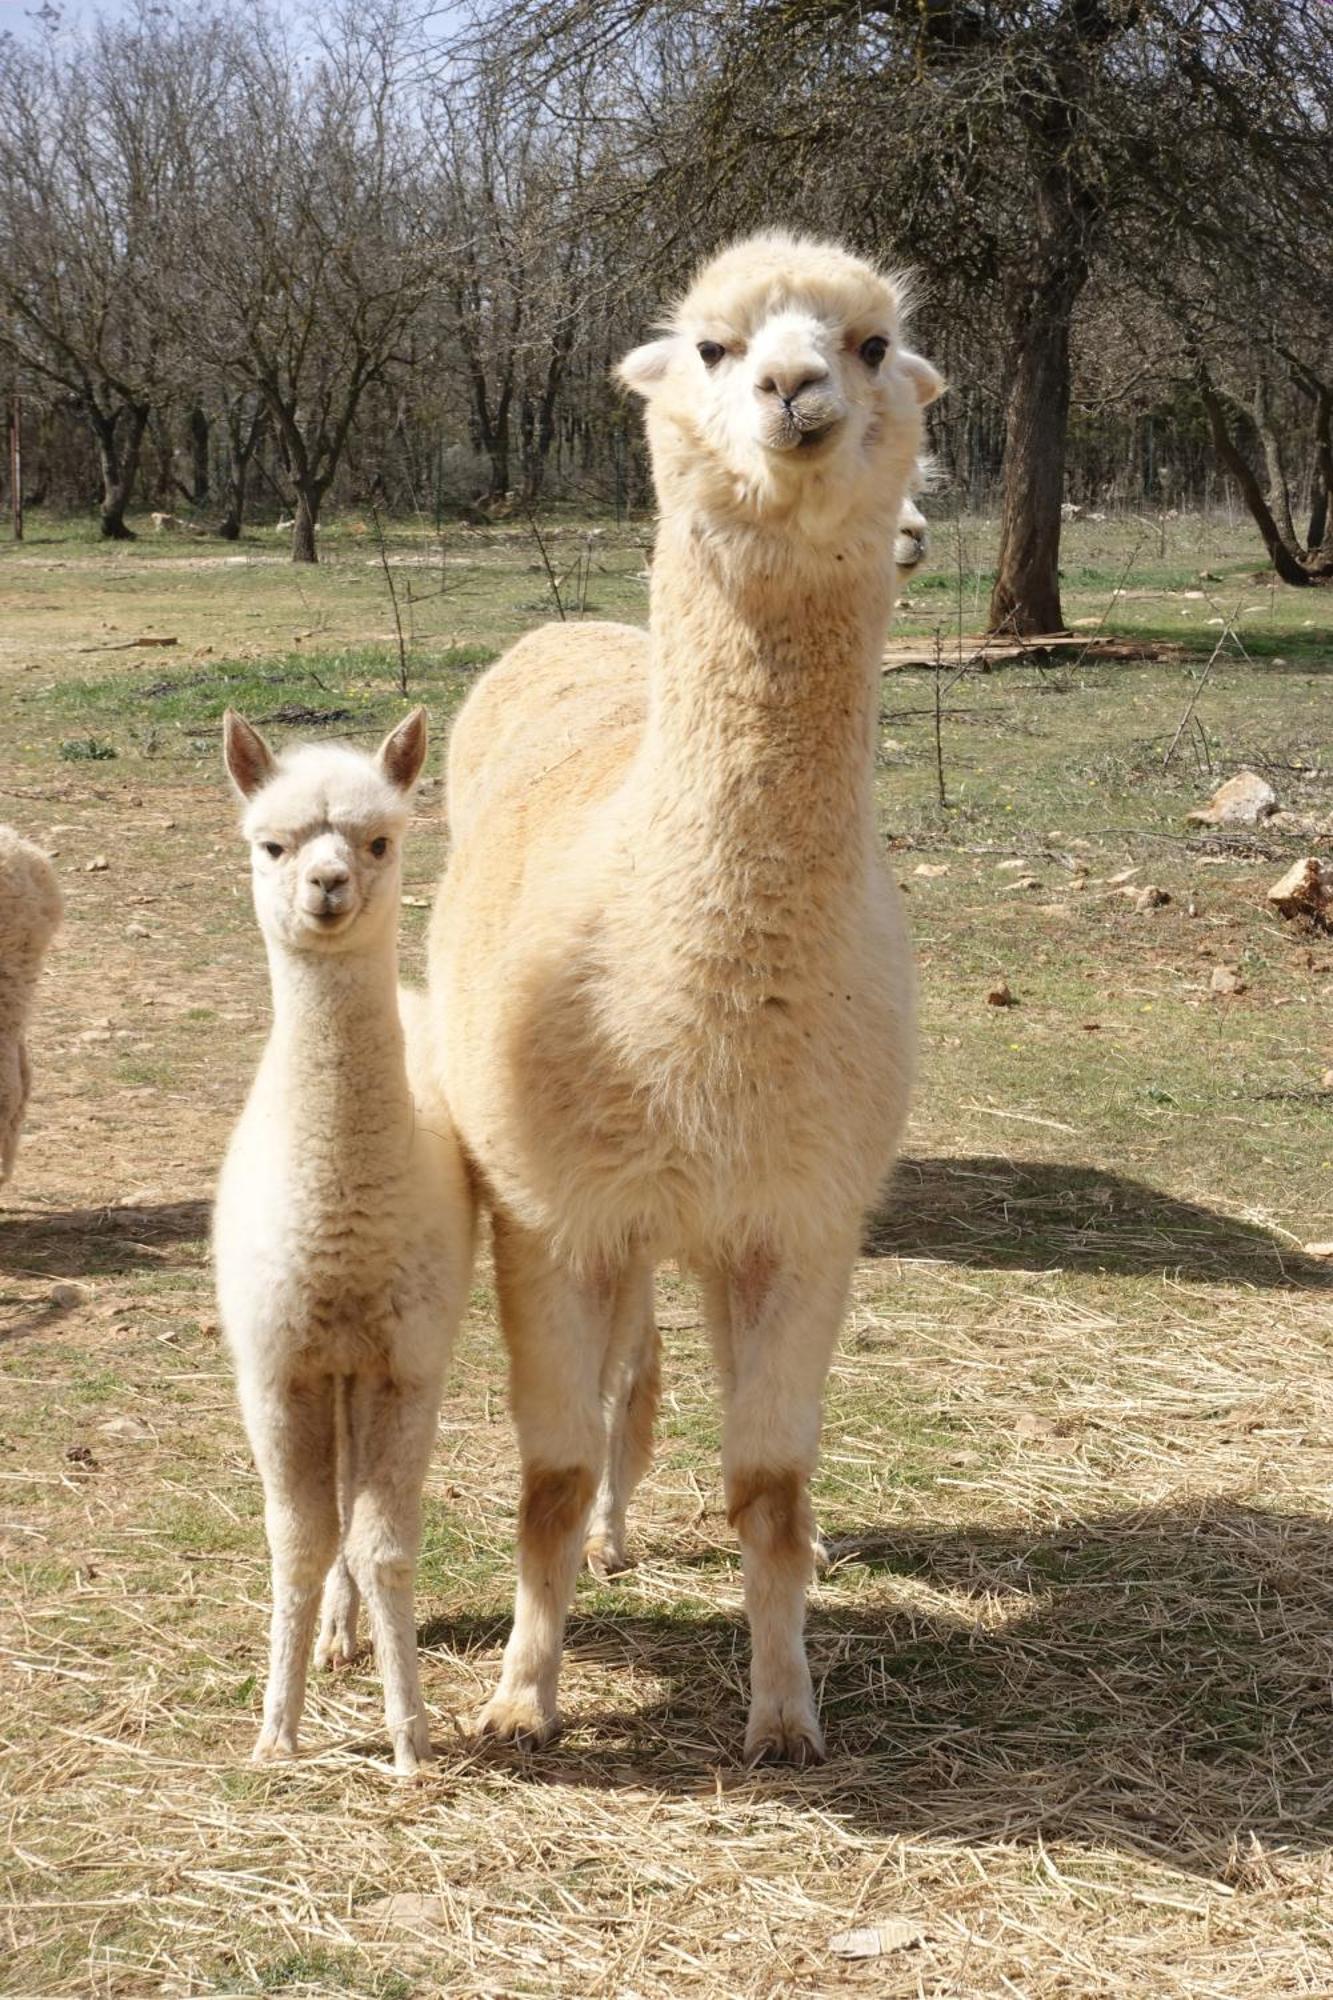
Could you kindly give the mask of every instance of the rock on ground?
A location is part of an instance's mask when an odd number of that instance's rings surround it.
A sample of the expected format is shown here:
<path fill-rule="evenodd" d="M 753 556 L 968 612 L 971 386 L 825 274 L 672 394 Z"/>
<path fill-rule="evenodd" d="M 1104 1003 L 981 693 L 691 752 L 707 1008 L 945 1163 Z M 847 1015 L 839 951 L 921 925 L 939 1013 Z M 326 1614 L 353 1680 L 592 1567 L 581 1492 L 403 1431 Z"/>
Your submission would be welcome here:
<path fill-rule="evenodd" d="M 1333 870 L 1316 857 L 1305 857 L 1295 863 L 1268 892 L 1267 901 L 1282 917 L 1303 919 L 1325 927 L 1333 927 Z"/>
<path fill-rule="evenodd" d="M 1208 825 L 1229 824 L 1253 825 L 1271 815 L 1278 810 L 1278 799 L 1273 787 L 1251 770 L 1242 770 L 1218 788 L 1207 805 L 1188 814 L 1187 823 Z"/>

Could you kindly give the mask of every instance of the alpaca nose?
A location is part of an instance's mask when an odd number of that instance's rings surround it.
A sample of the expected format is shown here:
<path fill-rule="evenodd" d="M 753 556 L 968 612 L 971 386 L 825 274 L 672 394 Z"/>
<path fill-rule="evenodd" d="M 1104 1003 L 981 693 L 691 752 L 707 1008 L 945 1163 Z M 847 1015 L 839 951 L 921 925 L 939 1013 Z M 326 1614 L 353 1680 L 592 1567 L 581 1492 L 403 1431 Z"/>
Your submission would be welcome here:
<path fill-rule="evenodd" d="M 826 380 L 828 375 L 827 365 L 806 357 L 789 363 L 771 364 L 759 378 L 756 384 L 757 391 L 762 395 L 775 395 L 789 407 L 806 390 Z"/>
<path fill-rule="evenodd" d="M 349 882 L 349 870 L 336 863 L 328 863 L 315 866 L 309 871 L 308 880 L 314 888 L 321 892 L 325 901 L 330 902 Z"/>

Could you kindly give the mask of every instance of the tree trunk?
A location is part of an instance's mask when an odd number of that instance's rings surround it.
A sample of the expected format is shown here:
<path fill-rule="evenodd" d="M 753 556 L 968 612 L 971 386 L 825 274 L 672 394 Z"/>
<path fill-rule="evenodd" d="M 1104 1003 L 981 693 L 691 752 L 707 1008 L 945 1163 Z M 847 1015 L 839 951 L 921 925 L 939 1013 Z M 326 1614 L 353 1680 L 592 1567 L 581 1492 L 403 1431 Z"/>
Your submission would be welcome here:
<path fill-rule="evenodd" d="M 221 538 L 231 541 L 239 539 L 243 525 L 251 464 L 261 444 L 267 424 L 267 409 L 261 402 L 247 425 L 243 418 L 240 399 L 233 404 L 229 398 L 225 406 L 229 459 L 224 501 L 224 514 L 217 530 Z"/>
<path fill-rule="evenodd" d="M 101 536 L 105 539 L 123 540 L 136 538 L 124 518 L 137 473 L 140 450 L 150 413 L 149 405 L 130 404 L 110 417 L 94 406 L 86 412 L 97 443 L 102 485 L 102 494 L 99 511 Z M 123 451 L 119 434 L 121 415 L 129 420 Z"/>
<path fill-rule="evenodd" d="M 293 526 L 291 560 L 295 563 L 316 563 L 318 559 L 315 531 L 322 494 L 317 482 L 308 482 L 298 487 Z"/>
<path fill-rule="evenodd" d="M 200 405 L 196 403 L 189 412 L 188 423 L 192 465 L 192 502 L 197 509 L 207 505 L 210 495 L 210 427 L 208 418 Z"/>
<path fill-rule="evenodd" d="M 1283 541 L 1293 556 L 1299 557 L 1301 549 L 1291 512 L 1290 491 L 1281 443 L 1272 415 L 1270 388 L 1265 377 L 1259 376 L 1251 415 L 1264 452 L 1268 486 L 1268 505 Z"/>
<path fill-rule="evenodd" d="M 1015 344 L 1013 373 L 1007 408 L 999 556 L 988 616 L 988 630 L 1026 636 L 1063 630 L 1058 568 L 1065 453 L 1071 388 L 1070 329 L 1073 301 L 1067 285 L 1042 286 L 1049 300 L 1045 309 L 1030 312 Z"/>
<path fill-rule="evenodd" d="M 1314 580 L 1284 541 L 1266 501 L 1260 484 L 1249 463 L 1230 437 L 1222 404 L 1204 364 L 1200 359 L 1195 368 L 1196 384 L 1209 424 L 1216 455 L 1220 465 L 1236 481 L 1246 505 L 1258 527 L 1274 569 L 1283 581 L 1298 586 L 1309 586 Z"/>
<path fill-rule="evenodd" d="M 490 491 L 485 497 L 485 501 L 502 501 L 510 489 L 511 473 L 510 438 L 510 395 L 507 388 L 500 399 L 493 419 L 486 424 L 484 448 L 491 466 Z"/>
<path fill-rule="evenodd" d="M 1314 422 L 1316 457 L 1316 484 L 1307 539 L 1307 547 L 1316 557 L 1320 574 L 1333 573 L 1333 390 L 1321 383 L 1317 390 Z"/>
<path fill-rule="evenodd" d="M 528 505 L 535 504 L 544 486 L 551 452 L 556 434 L 556 417 L 563 371 L 563 358 L 559 369 L 552 365 L 537 408 L 535 434 L 528 442 L 528 459 L 525 475 L 525 499 Z"/>
<path fill-rule="evenodd" d="M 171 510 L 177 485 L 173 477 L 174 449 L 170 430 L 166 421 L 160 414 L 157 421 L 150 426 L 154 463 L 152 475 L 152 492 L 159 508 Z"/>
<path fill-rule="evenodd" d="M 1072 380 L 1070 335 L 1074 315 L 1104 223 L 1102 195 L 1082 180 L 1078 166 L 1091 72 L 1097 48 L 1117 31 L 1115 10 L 1086 7 L 1081 0 L 1066 0 L 1052 21 L 1056 92 L 1021 111 L 1033 153 L 1042 164 L 1035 198 L 1036 240 L 1027 279 L 1009 299 L 1012 379 L 1007 403 L 999 555 L 988 615 L 988 630 L 1025 636 L 1064 630 L 1059 587 L 1061 510 Z"/>
<path fill-rule="evenodd" d="M 510 486 L 510 415 L 513 391 L 512 378 L 503 385 L 492 413 L 485 375 L 478 365 L 471 368 L 472 412 L 472 429 L 478 445 L 491 464 L 490 489 L 480 503 L 502 499 Z"/>

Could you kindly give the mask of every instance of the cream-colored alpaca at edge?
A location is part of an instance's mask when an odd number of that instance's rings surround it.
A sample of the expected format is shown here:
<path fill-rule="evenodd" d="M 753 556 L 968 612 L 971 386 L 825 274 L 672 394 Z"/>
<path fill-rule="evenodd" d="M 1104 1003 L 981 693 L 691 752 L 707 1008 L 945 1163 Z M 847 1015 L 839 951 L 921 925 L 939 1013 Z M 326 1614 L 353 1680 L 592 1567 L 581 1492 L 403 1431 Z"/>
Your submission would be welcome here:
<path fill-rule="evenodd" d="M 42 961 L 62 915 L 62 900 L 52 864 L 41 850 L 6 825 L 0 825 L 0 1186 L 12 1175 L 31 1088 L 31 1070 L 26 1043 L 26 1031 Z"/>
<path fill-rule="evenodd" d="M 474 1209 L 459 1148 L 418 1036 L 428 1022 L 419 996 L 398 993 L 397 962 L 402 844 L 426 747 L 425 711 L 416 710 L 385 741 L 374 759 L 341 745 L 302 746 L 275 758 L 254 728 L 229 711 L 224 728 L 226 766 L 245 803 L 243 830 L 251 845 L 254 900 L 271 970 L 274 1027 L 221 1172 L 213 1237 L 222 1325 L 235 1358 L 240 1404 L 264 1492 L 273 1581 L 270 1667 L 256 1762 L 294 1754 L 322 1585 L 327 1581 L 318 1656 L 323 1665 L 354 1657 L 359 1599 L 366 1599 L 397 1770 L 411 1774 L 431 1753 L 419 1678 L 413 1602 L 421 1497 L 449 1353 L 468 1290 Z"/>
<path fill-rule="evenodd" d="M 450 749 L 449 796 L 454 852 L 432 922 L 431 995 L 449 1102 L 494 1217 L 498 1290 L 522 1460 L 516 1614 L 497 1689 L 479 1720 L 483 1734 L 539 1742 L 553 1733 L 564 1624 L 593 1500 L 605 1472 L 599 1524 L 622 1510 L 651 1443 L 652 1265 L 670 1254 L 700 1274 L 725 1402 L 723 1473 L 728 1512 L 740 1539 L 752 1648 L 747 1758 L 817 1759 L 824 1753 L 802 1634 L 813 1535 L 807 1486 L 817 1454 L 821 1402 L 864 1214 L 891 1163 L 905 1113 L 912 1065 L 913 972 L 897 894 L 880 854 L 872 792 L 881 656 L 894 590 L 894 535 L 937 373 L 900 345 L 895 285 L 837 247 L 772 234 L 737 245 L 705 267 L 659 338 L 627 357 L 621 378 L 644 397 L 661 518 L 652 576 L 650 634 L 618 625 L 560 625 L 528 634 L 486 675 L 461 712 Z"/>

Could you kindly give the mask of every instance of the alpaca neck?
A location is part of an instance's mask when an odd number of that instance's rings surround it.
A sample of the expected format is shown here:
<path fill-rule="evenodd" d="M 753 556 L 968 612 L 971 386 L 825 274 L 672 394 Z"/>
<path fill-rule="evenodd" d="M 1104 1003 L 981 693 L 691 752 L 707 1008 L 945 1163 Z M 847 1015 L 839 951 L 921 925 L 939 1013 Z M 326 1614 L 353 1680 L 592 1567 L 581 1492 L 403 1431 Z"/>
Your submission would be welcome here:
<path fill-rule="evenodd" d="M 293 951 L 269 939 L 268 951 L 273 997 L 273 1023 L 269 1055 L 283 1081 L 289 1117 L 326 1135 L 355 1131 L 359 1148 L 378 1131 L 399 1130 L 409 1098 L 402 1028 L 398 1004 L 396 944 L 389 938 L 381 948 L 338 954 Z"/>
<path fill-rule="evenodd" d="M 663 854 L 696 855 L 710 875 L 730 876 L 725 895 L 789 893 L 794 884 L 815 895 L 822 881 L 835 896 L 862 868 L 874 828 L 872 780 L 882 652 L 894 584 L 889 542 L 869 536 L 818 555 L 778 534 L 716 537 L 684 511 L 664 518 L 653 569 L 651 691 L 648 721 L 634 786 L 642 801 L 644 836 Z"/>

